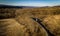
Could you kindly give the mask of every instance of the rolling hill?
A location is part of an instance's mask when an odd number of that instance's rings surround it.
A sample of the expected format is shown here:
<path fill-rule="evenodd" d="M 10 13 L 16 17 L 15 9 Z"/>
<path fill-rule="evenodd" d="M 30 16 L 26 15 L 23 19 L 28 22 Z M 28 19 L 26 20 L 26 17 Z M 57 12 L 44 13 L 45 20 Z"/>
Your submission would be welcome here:
<path fill-rule="evenodd" d="M 53 7 L 35 7 L 35 8 L 30 8 L 30 7 L 23 8 L 21 9 L 21 8 L 18 9 L 18 8 L 16 8 L 16 6 L 15 7 L 13 6 L 12 8 L 11 6 L 8 6 L 9 8 L 7 8 L 7 6 L 5 7 L 5 5 L 4 6 L 5 8 L 0 8 L 0 17 L 3 17 L 3 19 L 0 18 L 0 32 L 1 33 L 0 36 L 6 35 L 5 36 L 24 36 L 25 35 L 25 36 L 37 36 L 38 35 L 38 36 L 48 36 L 48 34 L 47 31 L 41 25 L 39 25 L 39 23 L 38 23 L 31 18 L 37 18 L 40 19 L 42 22 L 41 22 L 51 33 L 54 34 L 55 36 L 60 36 L 60 6 L 53 6 Z M 2 34 L 4 34 L 2 35 Z M 14 8 L 13 7 L 14 7 Z M 2 33 L 1 32 L 2 32 Z"/>

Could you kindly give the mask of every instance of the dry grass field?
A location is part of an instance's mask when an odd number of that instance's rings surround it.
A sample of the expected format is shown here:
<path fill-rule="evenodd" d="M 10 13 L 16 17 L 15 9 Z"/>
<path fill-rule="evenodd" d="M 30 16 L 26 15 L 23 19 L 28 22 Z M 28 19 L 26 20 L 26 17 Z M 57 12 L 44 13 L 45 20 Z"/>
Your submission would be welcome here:
<path fill-rule="evenodd" d="M 60 36 L 60 7 L 22 8 L 22 9 L 16 9 L 16 8 L 0 8 L 0 36 L 48 36 L 48 34 L 47 31 L 41 25 L 39 25 L 40 24 L 33 20 L 32 18 L 37 18 L 41 20 L 43 25 L 53 34 L 54 34 L 54 36 Z M 1 18 L 1 17 L 3 17 Z M 3 19 L 2 19 L 3 18 Z"/>

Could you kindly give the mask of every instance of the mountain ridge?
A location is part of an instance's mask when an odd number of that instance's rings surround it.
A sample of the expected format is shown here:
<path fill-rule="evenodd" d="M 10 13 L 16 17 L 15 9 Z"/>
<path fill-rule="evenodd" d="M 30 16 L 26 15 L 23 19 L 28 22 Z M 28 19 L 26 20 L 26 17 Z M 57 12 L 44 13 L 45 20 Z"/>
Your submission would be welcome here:
<path fill-rule="evenodd" d="M 0 4 L 0 8 L 40 8 L 36 6 L 18 6 L 8 5 Z M 40 6 L 43 7 L 60 7 L 60 5 L 55 5 L 57 6 Z"/>

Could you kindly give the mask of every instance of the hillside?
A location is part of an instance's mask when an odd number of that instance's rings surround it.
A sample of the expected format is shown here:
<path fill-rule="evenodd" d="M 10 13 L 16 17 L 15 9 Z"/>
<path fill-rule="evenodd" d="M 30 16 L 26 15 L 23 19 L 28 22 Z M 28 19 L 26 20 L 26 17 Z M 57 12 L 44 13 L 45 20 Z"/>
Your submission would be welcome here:
<path fill-rule="evenodd" d="M 2 17 L 2 18 L 0 18 L 0 25 L 2 25 L 0 26 L 0 31 L 4 31 L 3 33 L 0 34 L 1 36 L 3 36 L 2 34 L 6 35 L 6 36 L 24 36 L 25 35 L 25 36 L 37 36 L 38 35 L 38 36 L 48 36 L 48 34 L 47 31 L 41 25 L 39 25 L 40 24 L 32 19 L 32 18 L 37 18 L 40 19 L 42 21 L 42 23 L 49 31 L 56 36 L 60 36 L 60 7 L 59 6 L 55 6 L 55 7 L 23 8 L 21 9 L 21 8 L 18 9 L 18 8 L 0 8 L 0 17 Z M 2 30 L 1 28 L 3 28 Z M 4 31 L 5 29 L 6 31 Z M 4 29 L 4 28 L 6 28 Z M 4 20 L 5 19 L 5 20 Z M 4 25 L 5 25 L 5 26 Z M 2 26 L 2 27 L 1 27 Z"/>

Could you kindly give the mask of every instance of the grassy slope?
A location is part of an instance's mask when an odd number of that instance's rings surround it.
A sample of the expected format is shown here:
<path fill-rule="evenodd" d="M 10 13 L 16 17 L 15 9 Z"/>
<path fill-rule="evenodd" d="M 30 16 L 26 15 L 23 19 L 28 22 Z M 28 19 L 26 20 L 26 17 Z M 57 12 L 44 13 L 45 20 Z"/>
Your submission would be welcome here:
<path fill-rule="evenodd" d="M 49 29 L 51 33 L 52 33 L 56 36 L 60 36 L 60 30 L 59 32 L 60 28 L 60 20 L 59 22 L 60 19 L 57 18 L 60 18 L 60 7 L 49 7 L 47 8 L 25 8 L 17 10 L 16 11 L 18 15 L 23 17 L 25 17 L 21 15 L 25 15 L 27 17 L 27 16 L 37 18 L 41 19 L 43 22 L 41 22 L 45 24 L 43 25 L 45 25 L 47 29 Z M 25 19 L 27 20 L 29 19 Z M 29 21 L 29 23 L 30 23 L 30 22 Z"/>
<path fill-rule="evenodd" d="M 43 20 L 44 24 L 51 32 L 57 36 L 60 36 L 60 15 L 52 15 L 54 16 L 49 16 L 47 17 Z"/>
<path fill-rule="evenodd" d="M 11 19 L 7 21 L 5 20 L 5 22 L 4 23 L 1 23 L 1 21 L 0 21 L 0 26 L 2 24 L 4 25 L 4 24 L 11 24 L 5 28 L 7 28 L 6 32 L 8 33 L 7 36 L 20 36 L 21 35 L 21 36 L 24 36 L 25 35 L 25 36 L 31 36 L 33 34 L 33 36 L 36 36 L 37 35 L 39 36 L 40 35 L 40 36 L 44 36 L 47 35 L 46 31 L 41 26 L 39 26 L 39 24 L 31 19 L 30 17 L 38 18 L 41 19 L 43 22 L 42 23 L 44 23 L 44 24 L 48 30 L 49 29 L 52 33 L 55 34 L 56 36 L 60 36 L 59 32 L 60 33 L 60 27 L 59 27 L 60 26 L 60 23 L 59 23 L 60 22 L 59 20 L 60 20 L 59 18 L 60 18 L 60 7 L 49 7 L 48 8 L 46 7 L 46 8 L 23 8 L 23 9 L 13 9 L 17 11 L 11 11 L 12 9 L 10 9 L 8 11 L 5 8 L 4 11 L 3 11 L 3 9 L 2 10 L 3 12 L 6 12 L 7 11 L 7 12 L 15 12 L 15 14 L 13 13 L 14 16 L 16 14 L 16 18 L 13 19 Z M 7 18 L 8 16 L 6 16 Z M 10 21 L 10 20 L 12 20 Z M 19 31 L 21 31 L 19 32 Z M 23 35 L 23 34 L 25 34 Z M 6 10 L 6 11 L 5 10 Z M 6 15 L 6 14 L 5 15 Z M 48 22 L 47 21 L 48 21 Z M 8 23 L 7 23 L 8 22 Z M 47 23 L 46 22 L 47 22 Z M 5 26 L 4 26 L 5 27 Z M 20 33 L 20 34 L 19 34 Z"/>

